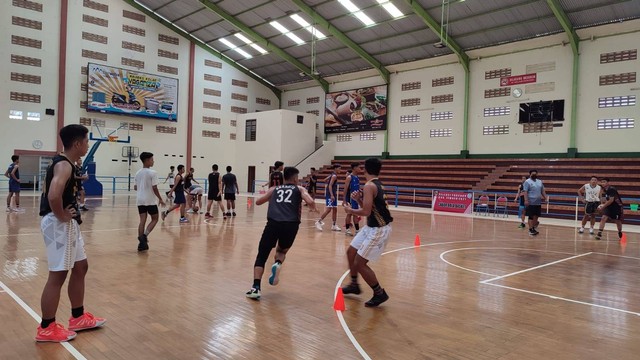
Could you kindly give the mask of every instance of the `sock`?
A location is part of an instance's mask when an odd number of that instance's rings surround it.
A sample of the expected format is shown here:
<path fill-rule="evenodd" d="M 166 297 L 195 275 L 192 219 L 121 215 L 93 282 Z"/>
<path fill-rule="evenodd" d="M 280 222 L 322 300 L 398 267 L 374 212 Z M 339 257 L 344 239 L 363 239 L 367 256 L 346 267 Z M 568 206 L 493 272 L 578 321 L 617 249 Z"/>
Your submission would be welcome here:
<path fill-rule="evenodd" d="M 378 284 L 380 283 L 377 283 L 374 285 L 370 287 L 373 289 L 375 295 L 379 295 L 383 293 L 383 288 Z"/>
<path fill-rule="evenodd" d="M 278 264 L 282 264 L 282 261 L 278 260 L 276 260 L 275 263 Z"/>
<path fill-rule="evenodd" d="M 144 232 L 144 236 L 148 236 L 149 232 L 150 231 L 146 230 Z"/>
<path fill-rule="evenodd" d="M 77 308 L 72 308 L 72 316 L 73 318 L 77 318 L 83 315 L 84 313 L 84 308 L 85 307 L 81 306 Z"/>
<path fill-rule="evenodd" d="M 356 285 L 359 283 L 357 281 L 358 277 L 356 274 L 355 276 L 351 276 L 351 284 Z"/>
<path fill-rule="evenodd" d="M 360 228 L 359 223 L 356 223 L 354 226 L 357 232 L 358 231 L 359 231 Z"/>
<path fill-rule="evenodd" d="M 41 324 L 41 328 L 46 329 L 50 324 L 55 322 L 55 317 L 54 317 L 50 319 L 42 319 Z"/>
<path fill-rule="evenodd" d="M 254 279 L 253 285 L 252 287 L 258 290 L 260 290 L 261 286 L 261 280 L 259 279 Z"/>

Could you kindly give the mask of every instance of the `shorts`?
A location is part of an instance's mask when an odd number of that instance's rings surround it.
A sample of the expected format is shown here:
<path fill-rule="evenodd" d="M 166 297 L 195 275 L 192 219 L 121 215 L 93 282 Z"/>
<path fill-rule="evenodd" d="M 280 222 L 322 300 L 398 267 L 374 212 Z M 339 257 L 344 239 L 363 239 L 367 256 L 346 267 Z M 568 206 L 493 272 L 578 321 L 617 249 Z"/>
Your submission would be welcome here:
<path fill-rule="evenodd" d="M 359 205 L 357 201 L 353 200 L 350 200 L 351 208 L 354 209 L 359 209 Z"/>
<path fill-rule="evenodd" d="M 49 271 L 67 271 L 72 269 L 76 262 L 87 259 L 84 247 L 84 241 L 78 224 L 74 219 L 67 223 L 60 222 L 53 213 L 49 213 L 42 218 L 41 223 L 41 229 L 46 247 Z"/>
<path fill-rule="evenodd" d="M 236 194 L 234 193 L 225 193 L 224 195 L 224 199 L 227 200 L 233 201 L 236 200 Z"/>
<path fill-rule="evenodd" d="M 20 183 L 13 180 L 10 180 L 9 183 L 9 192 L 15 193 L 19 193 L 21 189 L 20 187 Z"/>
<path fill-rule="evenodd" d="M 382 227 L 374 227 L 364 226 L 356 235 L 349 246 L 357 249 L 357 254 L 369 261 L 376 261 L 383 253 L 391 233 L 391 225 L 386 225 Z"/>
<path fill-rule="evenodd" d="M 159 211 L 157 205 L 138 205 L 138 210 L 139 214 L 143 214 L 147 213 L 150 215 L 157 215 Z"/>
<path fill-rule="evenodd" d="M 198 195 L 203 195 L 204 193 L 204 189 L 201 187 L 197 187 L 195 188 L 190 188 L 189 192 L 191 196 Z"/>
<path fill-rule="evenodd" d="M 315 185 L 310 185 L 309 187 L 308 185 L 307 191 L 311 194 L 315 194 L 317 190 L 317 186 Z"/>
<path fill-rule="evenodd" d="M 222 198 L 219 194 L 219 192 L 211 193 L 212 192 L 208 193 L 208 200 L 213 201 L 221 201 L 222 199 Z"/>
<path fill-rule="evenodd" d="M 524 205 L 520 205 L 518 208 L 518 217 L 521 218 L 524 213 L 525 215 L 526 209 L 526 207 Z"/>
<path fill-rule="evenodd" d="M 337 206 L 337 199 L 333 199 L 335 200 L 333 201 L 332 202 L 330 197 L 327 197 L 325 198 L 326 202 L 326 207 L 332 208 L 336 208 Z"/>
<path fill-rule="evenodd" d="M 614 220 L 618 220 L 622 221 L 624 216 L 623 215 L 623 211 L 621 207 L 619 206 L 615 206 L 611 205 L 604 209 L 604 216 L 607 216 L 609 219 Z"/>
<path fill-rule="evenodd" d="M 530 205 L 526 207 L 526 216 L 530 217 L 530 218 L 535 216 L 536 217 L 540 217 L 541 215 L 541 205 Z"/>
<path fill-rule="evenodd" d="M 597 209 L 597 208 L 600 204 L 600 202 L 587 202 L 585 206 L 585 214 L 590 215 L 596 213 Z"/>
<path fill-rule="evenodd" d="M 294 222 L 280 222 L 272 220 L 268 220 L 263 232 L 259 245 L 263 250 L 272 249 L 277 245 L 282 249 L 288 249 L 292 247 L 299 228 L 300 223 Z"/>
<path fill-rule="evenodd" d="M 185 204 L 186 202 L 185 194 L 184 191 L 177 191 L 173 193 L 175 194 L 175 196 L 174 200 L 174 204 Z"/>

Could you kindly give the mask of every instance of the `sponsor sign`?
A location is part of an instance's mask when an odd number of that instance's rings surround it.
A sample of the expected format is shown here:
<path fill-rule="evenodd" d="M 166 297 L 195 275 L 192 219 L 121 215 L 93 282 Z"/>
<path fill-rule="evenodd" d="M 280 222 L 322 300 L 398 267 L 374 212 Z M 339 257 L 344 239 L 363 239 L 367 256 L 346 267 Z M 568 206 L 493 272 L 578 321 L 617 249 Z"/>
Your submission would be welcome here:
<path fill-rule="evenodd" d="M 434 191 L 433 206 L 434 211 L 438 211 L 469 214 L 472 214 L 473 208 L 473 193 L 450 191 Z"/>
<path fill-rule="evenodd" d="M 534 73 L 532 74 L 518 75 L 514 76 L 504 77 L 500 78 L 500 86 L 509 86 L 521 84 L 534 83 L 537 81 L 537 75 L 538 74 Z"/>

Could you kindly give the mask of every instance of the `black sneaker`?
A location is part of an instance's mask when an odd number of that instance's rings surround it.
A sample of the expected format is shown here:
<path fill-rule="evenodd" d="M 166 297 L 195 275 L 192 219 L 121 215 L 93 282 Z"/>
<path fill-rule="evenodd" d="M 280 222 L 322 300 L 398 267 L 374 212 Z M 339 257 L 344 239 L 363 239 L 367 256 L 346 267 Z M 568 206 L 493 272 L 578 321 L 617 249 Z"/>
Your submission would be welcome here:
<path fill-rule="evenodd" d="M 228 212 L 224 215 L 227 217 L 231 217 L 231 214 L 232 213 Z"/>
<path fill-rule="evenodd" d="M 236 211 L 232 212 L 232 216 L 235 217 L 236 216 L 236 212 L 234 212 Z"/>
<path fill-rule="evenodd" d="M 535 236 L 539 234 L 540 233 L 536 230 L 534 229 L 530 229 L 532 230 L 529 230 L 529 235 L 531 236 Z"/>
<path fill-rule="evenodd" d="M 246 297 L 251 299 L 258 300 L 259 300 L 261 296 L 260 289 L 257 289 L 252 287 L 249 291 L 245 293 Z"/>
<path fill-rule="evenodd" d="M 145 251 L 149 249 L 147 237 L 144 235 L 142 235 L 138 237 L 139 243 L 137 250 L 140 251 Z"/>
<path fill-rule="evenodd" d="M 84 205 L 80 207 L 80 210 L 85 211 L 89 211 L 89 209 L 85 206 Z"/>
<path fill-rule="evenodd" d="M 388 300 L 390 298 L 389 297 L 384 289 L 382 293 L 378 295 L 374 294 L 374 295 L 370 300 L 365 303 L 365 307 L 376 307 Z"/>
<path fill-rule="evenodd" d="M 361 290 L 358 284 L 349 284 L 349 285 L 342 287 L 343 294 L 355 294 L 357 295 L 361 293 Z"/>

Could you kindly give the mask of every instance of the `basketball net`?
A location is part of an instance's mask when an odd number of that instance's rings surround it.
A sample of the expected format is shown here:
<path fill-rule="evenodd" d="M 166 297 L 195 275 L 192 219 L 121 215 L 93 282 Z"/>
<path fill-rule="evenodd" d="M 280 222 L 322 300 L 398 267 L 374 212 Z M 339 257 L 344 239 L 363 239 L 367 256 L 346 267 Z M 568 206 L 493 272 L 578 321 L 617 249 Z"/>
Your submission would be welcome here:
<path fill-rule="evenodd" d="M 116 135 L 108 135 L 107 138 L 108 136 L 108 141 L 111 142 L 117 142 L 118 138 L 118 136 Z"/>

